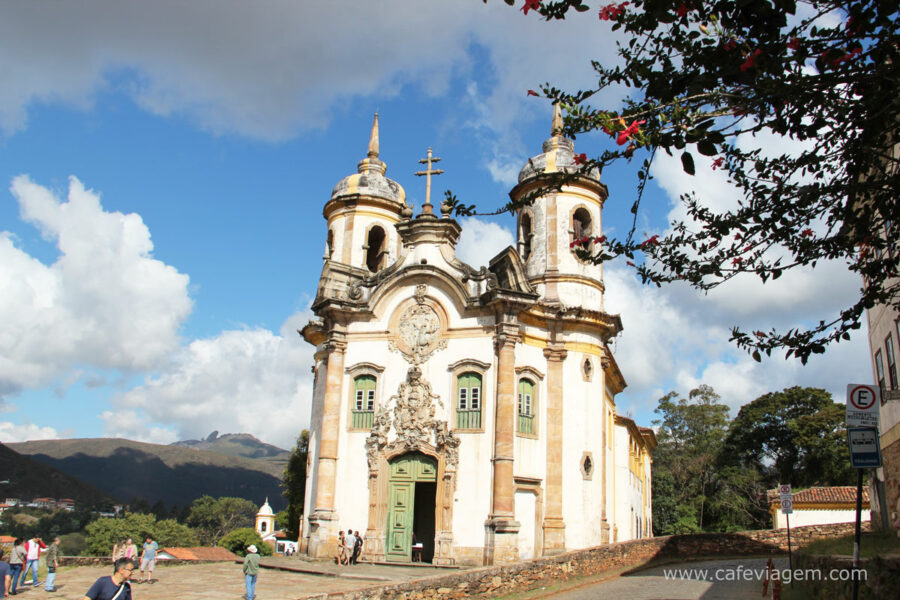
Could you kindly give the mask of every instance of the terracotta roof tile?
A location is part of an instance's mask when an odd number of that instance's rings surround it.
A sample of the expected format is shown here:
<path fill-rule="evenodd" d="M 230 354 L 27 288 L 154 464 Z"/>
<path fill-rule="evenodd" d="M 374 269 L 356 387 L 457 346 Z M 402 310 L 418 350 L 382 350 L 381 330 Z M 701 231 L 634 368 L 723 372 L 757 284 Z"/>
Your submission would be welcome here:
<path fill-rule="evenodd" d="M 186 560 L 221 561 L 230 561 L 237 560 L 239 557 L 226 549 L 219 547 L 166 547 L 161 550 L 167 552 L 177 559 Z"/>
<path fill-rule="evenodd" d="M 856 502 L 856 490 L 855 486 L 833 486 L 831 487 L 813 487 L 798 491 L 792 493 L 793 504 L 796 506 L 804 504 L 817 504 L 826 503 L 844 504 Z M 777 502 L 779 499 L 778 489 L 767 490 L 767 496 L 770 502 Z M 862 500 L 864 504 L 869 504 L 869 499 L 868 488 L 864 486 Z"/>

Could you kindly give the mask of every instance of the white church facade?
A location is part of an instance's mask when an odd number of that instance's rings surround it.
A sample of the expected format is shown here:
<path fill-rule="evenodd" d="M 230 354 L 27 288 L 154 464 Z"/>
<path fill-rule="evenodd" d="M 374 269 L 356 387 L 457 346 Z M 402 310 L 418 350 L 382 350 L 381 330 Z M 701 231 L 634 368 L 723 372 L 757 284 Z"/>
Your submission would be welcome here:
<path fill-rule="evenodd" d="M 499 564 L 650 535 L 650 454 L 656 443 L 652 432 L 618 416 L 615 397 L 627 385 L 608 344 L 622 329 L 620 317 L 604 312 L 602 266 L 581 260 L 571 245 L 577 239 L 590 246 L 601 234 L 602 208 L 608 193 L 597 172 L 583 173 L 575 163 L 573 142 L 560 135 L 561 119 L 557 109 L 550 138 L 522 170 L 511 196 L 514 200 L 541 189 L 552 173 L 565 172 L 575 176 L 560 189 L 540 196 L 517 212 L 517 247 L 505 249 L 479 270 L 463 263 L 454 255 L 461 228 L 444 204 L 437 215 L 429 200 L 432 159 L 426 159 L 427 201 L 415 217 L 400 185 L 385 177 L 386 165 L 379 159 L 377 114 L 367 157 L 359 163 L 357 172 L 338 183 L 323 210 L 328 228 L 325 261 L 313 307 L 316 317 L 300 331 L 304 339 L 316 347 L 306 498 L 300 548 L 314 558 L 335 556 L 339 530 L 364 531 L 366 560 L 409 562 L 414 539 L 423 545 L 422 558 L 435 564 Z"/>

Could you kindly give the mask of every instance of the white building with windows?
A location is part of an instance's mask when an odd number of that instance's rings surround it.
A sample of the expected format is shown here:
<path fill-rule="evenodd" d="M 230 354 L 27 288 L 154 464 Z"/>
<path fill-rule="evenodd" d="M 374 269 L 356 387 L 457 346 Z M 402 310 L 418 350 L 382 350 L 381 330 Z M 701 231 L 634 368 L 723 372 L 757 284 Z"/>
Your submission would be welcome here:
<path fill-rule="evenodd" d="M 423 544 L 423 559 L 438 564 L 502 564 L 649 534 L 649 453 L 652 436 L 634 425 L 626 430 L 640 448 L 641 495 L 633 495 L 629 481 L 618 481 L 619 453 L 616 395 L 627 385 L 608 344 L 622 329 L 620 317 L 604 312 L 602 266 L 584 260 L 577 248 L 591 250 L 598 241 L 607 191 L 596 170 L 584 171 L 576 165 L 573 142 L 560 135 L 562 121 L 557 109 L 550 138 L 522 170 L 510 196 L 516 200 L 536 191 L 537 200 L 517 212 L 517 246 L 502 250 L 485 268 L 473 269 L 454 255 L 461 229 L 444 204 L 437 215 L 429 197 L 416 217 L 400 185 L 385 177 L 386 165 L 379 157 L 377 114 L 367 154 L 357 172 L 339 181 L 323 210 L 328 229 L 324 265 L 313 307 L 316 317 L 300 331 L 305 340 L 316 346 L 308 476 L 300 550 L 316 557 L 335 556 L 339 530 L 365 531 L 365 556 L 370 560 L 410 561 L 413 538 Z M 620 495 L 642 516 L 636 529 L 622 526 Z M 559 189 L 547 192 L 545 183 L 557 172 L 573 176 Z M 433 160 L 429 152 L 425 172 L 429 191 Z"/>

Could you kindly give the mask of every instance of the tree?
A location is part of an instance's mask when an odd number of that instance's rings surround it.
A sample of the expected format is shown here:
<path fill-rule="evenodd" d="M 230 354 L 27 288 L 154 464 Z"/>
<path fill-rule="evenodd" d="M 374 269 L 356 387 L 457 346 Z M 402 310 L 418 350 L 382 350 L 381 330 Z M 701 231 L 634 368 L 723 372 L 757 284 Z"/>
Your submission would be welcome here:
<path fill-rule="evenodd" d="M 617 47 L 621 65 L 609 66 L 593 61 L 598 83 L 590 89 L 567 93 L 545 83 L 542 95 L 560 104 L 566 113 L 563 133 L 571 138 L 600 130 L 611 137 L 610 148 L 595 158 L 582 157 L 555 177 L 550 187 L 558 186 L 588 170 L 641 156 L 634 212 L 636 221 L 652 163 L 660 151 L 679 156 L 685 172 L 693 176 L 700 169 L 723 169 L 738 192 L 734 207 L 718 211 L 689 189 L 682 197 L 688 218 L 672 223 L 670 234 L 635 240 L 635 226 L 624 239 L 597 239 L 593 255 L 584 240 L 584 257 L 600 262 L 623 254 L 633 260 L 643 281 L 659 285 L 680 280 L 704 292 L 745 273 L 770 282 L 792 268 L 815 267 L 821 260 L 842 260 L 866 282 L 856 302 L 812 326 L 748 333 L 735 326 L 731 339 L 758 359 L 778 348 L 806 362 L 811 354 L 824 352 L 828 344 L 849 338 L 849 332 L 860 327 L 863 310 L 878 304 L 900 305 L 900 281 L 892 225 L 900 221 L 900 155 L 896 150 L 900 120 L 900 46 L 897 42 L 898 0 L 633 0 L 600 7 L 599 18 L 630 37 Z M 547 19 L 564 19 L 569 10 L 586 11 L 590 8 L 583 0 L 525 0 L 524 13 L 535 12 Z M 634 89 L 618 108 L 594 108 L 587 101 L 601 90 L 616 86 Z M 765 154 L 760 147 L 746 144 L 764 133 L 781 140 L 777 155 Z M 459 204 L 448 191 L 448 201 L 458 214 L 472 214 L 474 207 Z M 526 203 L 547 190 L 539 190 L 523 199 Z"/>
<path fill-rule="evenodd" d="M 773 487 L 779 483 L 788 483 L 800 487 L 815 485 L 852 485 L 853 473 L 850 466 L 844 422 L 845 406 L 833 401 L 831 394 L 823 389 L 792 387 L 778 392 L 768 393 L 743 406 L 732 423 L 723 449 L 723 463 L 743 467 L 753 467 L 765 473 L 768 486 Z"/>
<path fill-rule="evenodd" d="M 716 462 L 727 430 L 728 418 L 728 407 L 718 403 L 720 398 L 710 386 L 702 385 L 688 393 L 688 398 L 677 398 L 677 392 L 670 392 L 660 399 L 655 412 L 661 417 L 652 423 L 658 426 L 657 437 L 658 445 L 654 454 L 653 485 L 654 526 L 658 533 L 665 534 L 685 531 L 689 523 L 698 530 L 703 527 L 708 499 L 715 489 L 717 480 Z M 657 504 L 664 512 L 656 512 Z"/>
<path fill-rule="evenodd" d="M 221 539 L 218 545 L 240 556 L 245 556 L 247 547 L 252 544 L 256 546 L 261 556 L 271 556 L 273 553 L 273 549 L 268 543 L 264 543 L 258 532 L 252 527 L 234 529 Z"/>
<path fill-rule="evenodd" d="M 187 520 L 188 524 L 197 530 L 201 542 L 205 545 L 216 545 L 222 537 L 232 530 L 244 527 L 251 527 L 258 507 L 252 502 L 243 498 L 227 497 L 213 498 L 208 495 L 194 500 Z"/>
<path fill-rule="evenodd" d="M 150 535 L 162 546 L 195 546 L 199 543 L 196 533 L 188 527 L 171 520 L 158 521 L 152 514 L 128 513 L 122 518 L 100 518 L 86 525 L 86 545 L 88 553 L 95 556 L 110 555 L 113 544 L 130 537 L 136 543 Z"/>
<path fill-rule="evenodd" d="M 278 523 L 279 527 L 285 528 L 294 539 L 299 539 L 299 527 L 304 505 L 307 469 L 309 438 L 309 430 L 302 430 L 292 451 L 285 467 L 282 485 L 284 495 L 288 502 L 286 524 Z"/>

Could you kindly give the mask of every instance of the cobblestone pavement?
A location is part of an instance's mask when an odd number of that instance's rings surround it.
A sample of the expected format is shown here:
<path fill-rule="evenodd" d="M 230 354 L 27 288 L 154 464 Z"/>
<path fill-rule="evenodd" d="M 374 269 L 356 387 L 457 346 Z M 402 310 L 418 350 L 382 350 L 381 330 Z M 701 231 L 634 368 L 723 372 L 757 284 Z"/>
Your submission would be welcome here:
<path fill-rule="evenodd" d="M 264 558 L 262 563 L 281 567 L 281 569 L 264 568 L 260 570 L 256 591 L 258 600 L 292 600 L 314 593 L 349 591 L 396 581 L 427 577 L 448 571 L 430 567 L 359 564 L 351 567 L 341 567 L 328 563 L 305 561 L 295 558 Z M 244 593 L 244 581 L 240 563 L 223 562 L 206 564 L 157 567 L 152 584 L 132 582 L 133 600 L 240 600 Z M 62 568 L 56 578 L 57 593 L 44 592 L 43 583 L 37 588 L 29 586 L 15 596 L 16 600 L 83 600 L 85 593 L 97 578 L 111 574 L 111 568 L 106 566 Z"/>
<path fill-rule="evenodd" d="M 664 565 L 605 579 L 599 578 L 587 579 L 573 587 L 563 584 L 565 589 L 554 589 L 551 585 L 546 589 L 513 596 L 522 599 L 551 598 L 555 600 L 595 600 L 599 598 L 626 598 L 633 600 L 757 600 L 762 597 L 764 575 L 767 559 L 759 558 L 736 558 L 727 560 L 703 561 Z M 785 570 L 788 566 L 787 558 L 779 558 L 774 560 L 776 568 Z M 680 577 L 665 576 L 674 570 L 681 570 Z M 700 579 L 701 570 L 706 570 L 706 579 Z M 694 571 L 689 575 L 683 571 L 689 569 Z"/>

